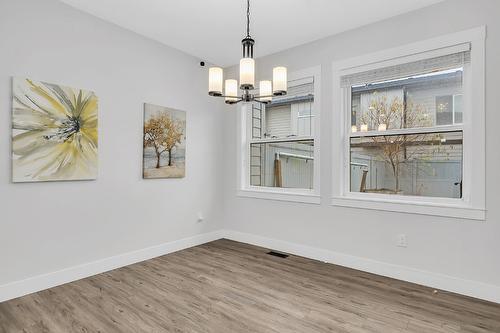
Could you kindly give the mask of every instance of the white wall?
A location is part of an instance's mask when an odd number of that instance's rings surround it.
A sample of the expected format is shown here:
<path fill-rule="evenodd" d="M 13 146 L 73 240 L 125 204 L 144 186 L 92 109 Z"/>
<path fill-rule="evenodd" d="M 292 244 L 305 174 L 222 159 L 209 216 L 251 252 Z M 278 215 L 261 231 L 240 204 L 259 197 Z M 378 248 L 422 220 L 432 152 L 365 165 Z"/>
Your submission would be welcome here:
<path fill-rule="evenodd" d="M 54 0 L 0 0 L 0 281 L 0 285 L 108 257 L 203 233 L 220 228 L 219 206 L 221 191 L 217 186 L 221 135 L 220 120 L 224 113 L 219 104 L 206 95 L 207 70 L 198 65 L 198 59 L 81 12 Z M 14 184 L 10 182 L 11 76 L 24 77 L 93 90 L 99 98 L 99 175 L 97 181 Z M 187 169 L 185 179 L 142 180 L 142 130 L 144 101 L 187 111 Z M 205 222 L 197 224 L 197 215 L 199 211 L 205 215 Z"/>
<path fill-rule="evenodd" d="M 304 204 L 237 197 L 236 154 L 236 109 L 225 118 L 227 164 L 225 164 L 225 213 L 226 229 L 293 243 L 389 264 L 396 270 L 400 267 L 413 271 L 418 270 L 472 281 L 478 285 L 486 284 L 485 295 L 490 285 L 500 287 L 500 262 L 498 258 L 500 251 L 500 172 L 500 151 L 498 147 L 498 126 L 500 119 L 497 99 L 500 82 L 500 22 L 497 17 L 500 12 L 500 2 L 496 0 L 449 0 L 434 6 L 397 17 L 258 59 L 256 63 L 262 78 L 270 78 L 273 65 L 286 65 L 290 72 L 318 65 L 322 65 L 321 116 L 321 205 Z M 485 222 L 459 219 L 330 206 L 332 175 L 330 171 L 332 155 L 332 62 L 475 27 L 487 24 L 486 60 L 487 72 L 486 94 L 487 120 L 487 218 Z M 396 247 L 396 236 L 402 233 L 407 234 L 409 244 L 407 248 Z M 496 288 L 496 297 L 500 300 L 500 289 Z M 255 36 L 259 38 L 273 38 L 273 36 Z M 399 276 L 395 270 L 392 275 Z"/>
<path fill-rule="evenodd" d="M 258 60 L 258 70 L 269 78 L 273 64 L 284 64 L 292 71 L 322 65 L 321 134 L 321 206 L 236 197 L 236 111 L 228 109 L 206 95 L 206 69 L 199 68 L 197 59 L 80 12 L 54 0 L 0 0 L 0 132 L 3 136 L 0 140 L 0 287 L 11 282 L 222 228 L 275 239 L 401 266 L 483 283 L 500 287 L 500 266 L 498 262 L 500 226 L 499 185 L 500 152 L 497 147 L 496 123 L 500 123 L 495 94 L 500 86 L 500 64 L 497 56 L 500 52 L 500 3 L 495 0 L 450 0 L 434 6 L 272 55 Z M 336 207 L 330 206 L 331 182 L 332 61 L 363 54 L 485 24 L 488 26 L 487 53 L 487 222 Z M 26 76 L 35 79 L 94 90 L 100 98 L 99 117 L 99 177 L 97 181 L 18 184 L 10 183 L 10 150 L 11 76 Z M 142 132 L 142 105 L 143 101 L 187 110 L 187 175 L 185 179 L 169 180 L 141 180 Z M 395 247 L 395 236 L 401 233 L 408 234 L 409 248 Z M 198 210 L 206 216 L 205 223 L 196 223 Z"/>

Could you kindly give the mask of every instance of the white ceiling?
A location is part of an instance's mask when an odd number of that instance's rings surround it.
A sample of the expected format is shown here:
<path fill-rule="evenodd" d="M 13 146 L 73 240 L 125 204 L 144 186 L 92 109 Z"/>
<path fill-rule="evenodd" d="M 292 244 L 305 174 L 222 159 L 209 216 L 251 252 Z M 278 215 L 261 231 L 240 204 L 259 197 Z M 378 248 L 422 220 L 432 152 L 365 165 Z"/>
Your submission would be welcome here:
<path fill-rule="evenodd" d="M 225 66 L 236 64 L 241 56 L 240 40 L 245 36 L 246 0 L 67 0 L 61 0 L 67 4 L 128 29 L 198 57 L 203 60 Z M 443 0 L 251 0 L 251 35 L 256 40 L 255 57 L 266 55 L 364 25 L 437 3 Z"/>

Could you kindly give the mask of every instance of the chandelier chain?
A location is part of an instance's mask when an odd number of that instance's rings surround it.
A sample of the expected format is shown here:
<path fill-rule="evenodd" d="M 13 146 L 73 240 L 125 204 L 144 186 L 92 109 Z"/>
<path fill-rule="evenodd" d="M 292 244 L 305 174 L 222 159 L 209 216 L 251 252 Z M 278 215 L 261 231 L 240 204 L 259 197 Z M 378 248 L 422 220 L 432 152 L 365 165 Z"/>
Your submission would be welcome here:
<path fill-rule="evenodd" d="M 250 0 L 247 0 L 247 37 L 250 37 L 250 32 L 249 34 L 250 28 Z"/>

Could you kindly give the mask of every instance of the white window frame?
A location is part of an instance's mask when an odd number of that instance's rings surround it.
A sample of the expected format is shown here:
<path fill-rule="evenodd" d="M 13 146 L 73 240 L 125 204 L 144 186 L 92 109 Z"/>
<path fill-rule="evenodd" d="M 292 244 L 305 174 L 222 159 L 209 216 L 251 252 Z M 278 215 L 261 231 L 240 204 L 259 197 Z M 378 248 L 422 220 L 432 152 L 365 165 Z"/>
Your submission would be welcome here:
<path fill-rule="evenodd" d="M 333 183 L 331 205 L 428 215 L 481 220 L 485 220 L 486 214 L 485 197 L 485 51 L 486 28 L 484 26 L 398 47 L 332 63 L 333 78 L 333 107 L 334 113 L 333 122 L 333 157 L 332 161 Z M 450 130 L 454 128 L 463 129 L 463 194 L 461 199 L 411 196 L 371 193 L 351 192 L 349 184 L 350 164 L 350 144 L 349 135 L 351 127 L 350 120 L 350 89 L 342 89 L 340 84 L 342 76 L 394 65 L 398 65 L 453 53 L 451 49 L 465 43 L 471 43 L 471 59 L 469 71 L 464 79 L 463 126 L 450 125 Z M 391 134 L 387 130 L 386 135 Z"/>
<path fill-rule="evenodd" d="M 237 140 L 238 144 L 237 157 L 237 195 L 241 197 L 246 197 L 273 200 L 299 202 L 313 204 L 321 204 L 320 191 L 320 127 L 321 105 L 321 66 L 317 66 L 289 73 L 288 78 L 289 81 L 301 79 L 307 77 L 314 77 L 314 102 L 313 106 L 314 122 L 314 159 L 313 182 L 313 189 L 278 188 L 274 187 L 256 186 L 250 185 L 250 169 L 249 165 L 250 151 L 250 140 L 254 143 L 260 140 L 251 140 L 251 134 L 247 125 L 250 121 L 251 103 L 244 103 L 238 108 L 237 131 Z M 292 137 L 294 138 L 276 139 L 276 141 L 306 140 L 311 138 Z M 269 139 L 261 139 L 267 142 Z"/>

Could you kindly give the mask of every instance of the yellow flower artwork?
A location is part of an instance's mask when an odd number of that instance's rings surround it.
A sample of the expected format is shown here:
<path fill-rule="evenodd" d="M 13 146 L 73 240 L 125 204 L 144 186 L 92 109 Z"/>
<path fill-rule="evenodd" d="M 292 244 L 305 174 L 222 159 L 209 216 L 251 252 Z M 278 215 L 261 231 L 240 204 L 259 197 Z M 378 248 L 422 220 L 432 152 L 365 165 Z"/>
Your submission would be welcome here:
<path fill-rule="evenodd" d="M 12 145 L 12 176 L 14 182 L 58 181 L 67 180 L 88 180 L 97 178 L 98 148 L 98 100 L 94 92 L 43 82 L 39 82 L 28 79 L 13 78 Z"/>

